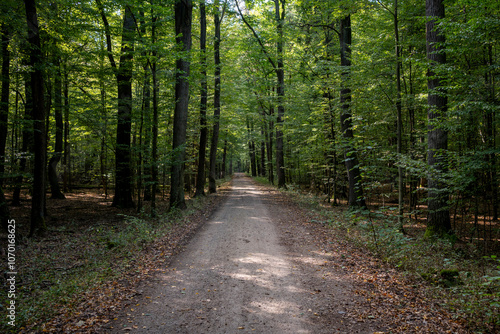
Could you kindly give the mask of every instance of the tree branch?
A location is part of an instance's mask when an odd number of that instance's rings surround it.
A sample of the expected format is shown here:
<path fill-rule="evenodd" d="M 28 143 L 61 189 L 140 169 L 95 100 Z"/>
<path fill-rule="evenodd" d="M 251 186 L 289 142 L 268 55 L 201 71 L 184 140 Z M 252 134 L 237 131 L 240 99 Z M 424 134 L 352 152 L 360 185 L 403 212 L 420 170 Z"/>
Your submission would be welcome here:
<path fill-rule="evenodd" d="M 112 45 L 110 28 L 109 23 L 105 14 L 103 5 L 102 4 L 101 0 L 96 0 L 96 3 L 103 21 L 105 31 L 107 48 L 107 53 L 112 67 L 115 71 L 117 70 L 117 66 L 112 53 Z"/>
<path fill-rule="evenodd" d="M 260 45 L 263 52 L 274 69 L 276 70 L 277 68 L 274 62 L 268 53 L 260 38 L 256 32 L 253 28 L 248 22 L 243 15 L 240 9 L 238 2 L 238 0 L 235 0 L 236 5 L 239 13 L 242 19 L 246 26 L 250 29 Z"/>

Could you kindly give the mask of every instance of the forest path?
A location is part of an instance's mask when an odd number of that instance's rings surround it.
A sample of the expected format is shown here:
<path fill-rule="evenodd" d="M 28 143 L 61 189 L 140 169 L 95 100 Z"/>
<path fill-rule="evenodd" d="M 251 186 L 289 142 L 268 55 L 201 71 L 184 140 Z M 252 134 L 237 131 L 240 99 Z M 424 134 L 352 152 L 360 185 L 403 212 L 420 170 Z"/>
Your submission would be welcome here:
<path fill-rule="evenodd" d="M 381 329 L 375 320 L 360 322 L 346 318 L 347 309 L 355 304 L 360 297 L 354 293 L 353 283 L 340 271 L 336 272 L 333 267 L 324 265 L 331 260 L 331 255 L 319 248 L 303 225 L 296 222 L 294 211 L 275 200 L 275 192 L 256 184 L 249 178 L 239 174 L 234 178 L 232 188 L 226 201 L 206 223 L 186 247 L 161 274 L 156 275 L 143 286 L 141 292 L 124 310 L 109 330 L 116 333 L 341 333 L 373 333 Z"/>

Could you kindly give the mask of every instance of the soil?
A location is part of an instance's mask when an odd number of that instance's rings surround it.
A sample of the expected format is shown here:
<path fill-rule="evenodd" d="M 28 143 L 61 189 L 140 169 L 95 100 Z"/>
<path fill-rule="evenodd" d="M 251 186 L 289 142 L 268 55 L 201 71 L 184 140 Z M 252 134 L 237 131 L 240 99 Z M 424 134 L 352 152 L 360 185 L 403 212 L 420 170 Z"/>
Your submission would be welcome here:
<path fill-rule="evenodd" d="M 113 333 L 355 333 L 378 333 L 393 332 L 416 333 L 463 333 L 467 332 L 433 301 L 425 297 L 417 285 L 408 282 L 392 268 L 386 267 L 368 254 L 349 245 L 332 235 L 332 230 L 314 222 L 308 211 L 300 208 L 280 192 L 257 184 L 241 174 L 234 177 L 232 188 L 223 204 L 200 229 L 183 251 L 173 258 L 169 265 L 157 269 L 155 274 L 140 285 L 135 296 L 122 305 L 122 310 L 97 331 Z"/>

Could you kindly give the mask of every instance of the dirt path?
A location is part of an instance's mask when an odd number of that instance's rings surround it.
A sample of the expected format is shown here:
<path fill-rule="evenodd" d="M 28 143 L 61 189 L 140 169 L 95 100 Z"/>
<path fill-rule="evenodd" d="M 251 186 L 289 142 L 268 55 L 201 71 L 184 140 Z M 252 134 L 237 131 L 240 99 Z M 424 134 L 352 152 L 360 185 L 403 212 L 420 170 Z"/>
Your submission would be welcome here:
<path fill-rule="evenodd" d="M 364 299 L 354 291 L 358 288 L 345 270 L 332 266 L 333 255 L 315 243 L 315 239 L 301 223 L 292 222 L 293 210 L 277 202 L 269 190 L 258 186 L 249 178 L 237 174 L 227 200 L 202 228 L 186 247 L 162 273 L 149 280 L 116 320 L 109 323 L 106 332 L 121 333 L 353 333 L 367 333 L 384 332 L 385 327 L 363 304 Z M 348 313 L 359 306 L 364 308 L 365 318 L 361 321 Z"/>

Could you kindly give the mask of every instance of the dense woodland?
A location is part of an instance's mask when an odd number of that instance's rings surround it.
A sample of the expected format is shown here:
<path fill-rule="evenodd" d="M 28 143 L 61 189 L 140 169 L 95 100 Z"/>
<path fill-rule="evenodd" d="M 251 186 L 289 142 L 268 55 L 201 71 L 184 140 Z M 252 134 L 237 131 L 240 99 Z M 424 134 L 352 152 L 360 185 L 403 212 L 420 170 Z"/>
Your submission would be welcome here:
<path fill-rule="evenodd" d="M 70 0 L 36 1 L 4 0 L 1 4 L 1 91 L 0 132 L 1 218 L 5 226 L 10 207 L 31 200 L 31 236 L 47 229 L 46 197 L 62 200 L 75 187 L 100 187 L 105 195 L 113 197 L 113 206 L 157 214 L 157 200 L 167 192 L 171 208 L 185 208 L 185 197 L 216 191 L 215 180 L 237 170 L 264 177 L 279 187 L 298 188 L 323 196 L 328 203 L 359 208 L 392 205 L 395 222 L 402 231 L 408 221 L 423 221 L 428 236 L 452 234 L 486 242 L 496 238 L 499 203 L 499 71 L 500 3 L 495 0 L 406 0 L 318 1 L 314 0 L 198 1 Z"/>

